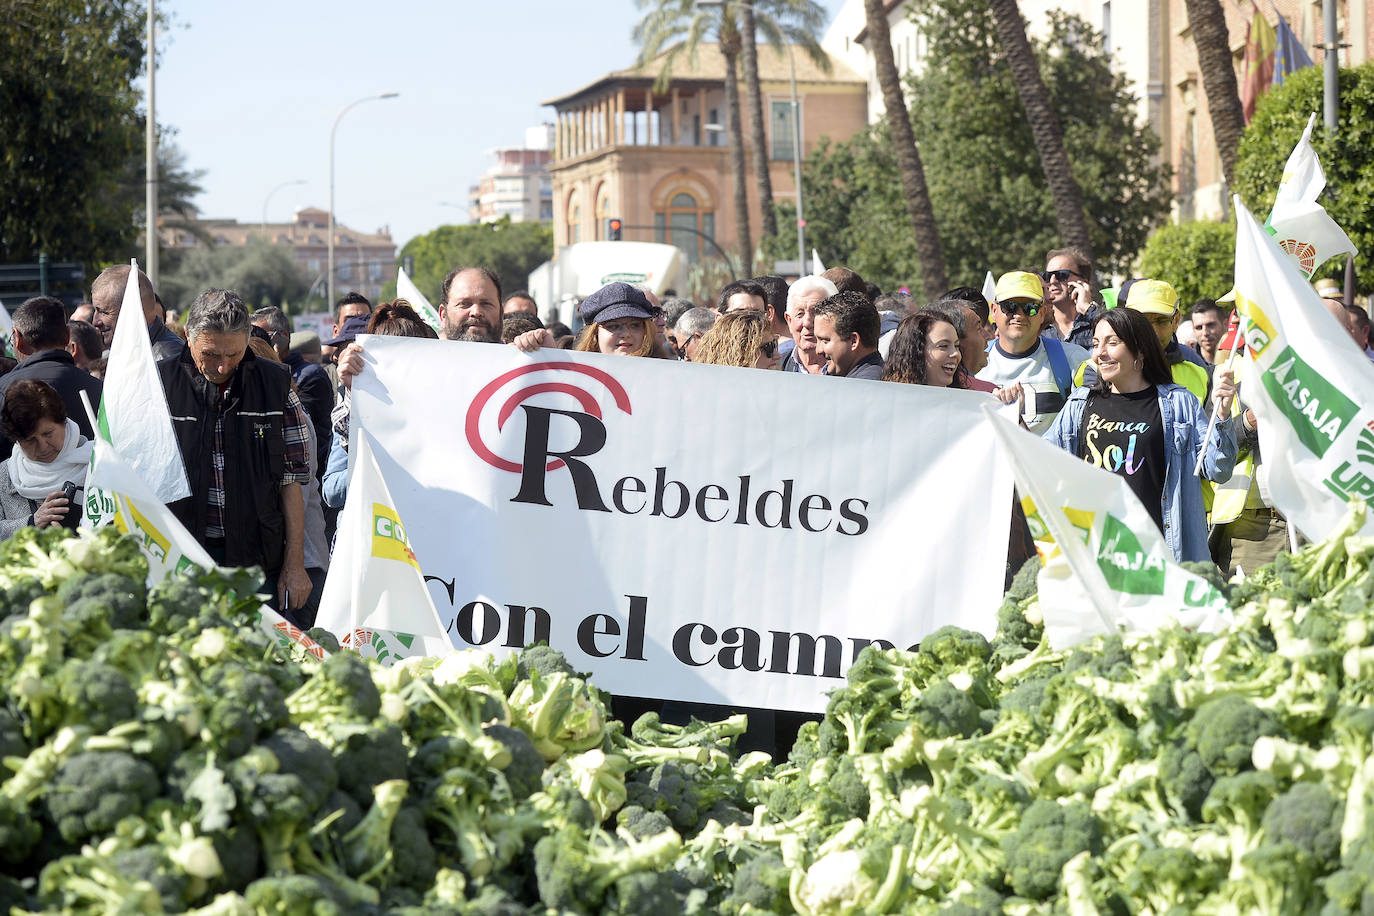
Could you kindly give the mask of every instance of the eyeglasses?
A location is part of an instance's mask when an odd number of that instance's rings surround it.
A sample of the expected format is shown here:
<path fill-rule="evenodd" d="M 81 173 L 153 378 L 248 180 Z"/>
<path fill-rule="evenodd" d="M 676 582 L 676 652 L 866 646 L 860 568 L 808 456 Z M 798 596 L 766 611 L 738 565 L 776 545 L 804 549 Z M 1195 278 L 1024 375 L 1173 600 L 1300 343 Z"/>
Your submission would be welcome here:
<path fill-rule="evenodd" d="M 1010 302 L 1000 302 L 999 305 L 1003 313 L 1009 317 L 1015 316 L 1018 312 L 1023 312 L 1028 317 L 1035 317 L 1038 313 L 1041 307 L 1039 304 L 1028 302 L 1020 302 L 1012 301 Z"/>
<path fill-rule="evenodd" d="M 760 351 L 765 358 L 771 359 L 777 354 L 777 339 L 771 339 L 760 345 Z"/>
<path fill-rule="evenodd" d="M 680 360 L 686 360 L 688 348 L 692 342 L 702 335 L 695 333 L 688 336 L 682 341 L 680 345 L 675 341 L 673 347 L 677 355 Z"/>
<path fill-rule="evenodd" d="M 1082 275 L 1070 269 L 1058 269 L 1056 270 L 1048 270 L 1042 273 L 1042 279 L 1046 282 L 1055 281 L 1061 284 L 1065 284 L 1070 277 L 1077 277 L 1082 279 Z"/>

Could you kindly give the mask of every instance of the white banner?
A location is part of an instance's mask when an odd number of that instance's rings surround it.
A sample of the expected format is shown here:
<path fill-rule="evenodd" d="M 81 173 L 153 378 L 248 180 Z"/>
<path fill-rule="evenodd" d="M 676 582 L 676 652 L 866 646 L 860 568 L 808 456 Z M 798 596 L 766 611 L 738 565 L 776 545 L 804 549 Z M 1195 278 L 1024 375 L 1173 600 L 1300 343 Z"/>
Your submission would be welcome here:
<path fill-rule="evenodd" d="M 906 649 L 940 625 L 955 624 L 992 634 L 1002 590 L 1011 498 L 1011 474 L 979 409 L 989 396 L 973 392 L 546 350 L 530 355 L 506 346 L 369 336 L 361 338 L 368 366 L 353 386 L 354 429 L 371 434 L 378 464 L 445 625 L 456 645 L 518 646 L 545 638 L 612 693 L 741 705 L 820 710 L 863 645 L 875 640 Z"/>
<path fill-rule="evenodd" d="M 1245 339 L 1251 364 L 1242 377 L 1247 380 L 1239 395 L 1256 413 L 1263 470 L 1274 505 L 1310 540 L 1322 540 L 1342 523 L 1350 497 L 1374 500 L 1374 366 L 1340 323 L 1327 311 L 1313 288 L 1236 197 L 1237 227 L 1235 282 L 1237 308 L 1245 318 Z M 1374 514 L 1363 530 L 1374 534 Z"/>
<path fill-rule="evenodd" d="M 1178 565 L 1154 520 L 1123 477 L 1095 467 L 988 410 L 1008 463 L 1013 467 L 1025 514 L 1044 567 L 1038 577 L 1039 603 L 1051 646 L 1065 648 L 1099 635 L 1121 632 L 1150 632 L 1172 619 L 1184 626 L 1214 633 L 1230 624 L 1230 612 L 1224 595 L 1209 583 Z"/>

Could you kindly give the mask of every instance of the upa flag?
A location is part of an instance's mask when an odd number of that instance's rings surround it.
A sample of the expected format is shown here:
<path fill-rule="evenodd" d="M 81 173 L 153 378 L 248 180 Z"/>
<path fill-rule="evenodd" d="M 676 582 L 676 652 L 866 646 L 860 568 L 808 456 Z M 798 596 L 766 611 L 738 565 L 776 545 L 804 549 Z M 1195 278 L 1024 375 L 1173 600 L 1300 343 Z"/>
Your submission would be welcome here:
<path fill-rule="evenodd" d="M 136 260 L 132 262 L 110 351 L 96 426 L 97 437 L 111 444 L 128 462 L 161 502 L 169 503 L 191 496 L 179 447 L 175 437 L 163 387 L 157 372 L 138 288 Z M 94 526 L 109 520 L 87 516 L 85 520 Z M 104 506 L 109 501 L 96 501 Z"/>
<path fill-rule="evenodd" d="M 1055 648 L 1070 646 L 1099 635 L 1121 632 L 1150 632 L 1171 618 L 1183 626 L 1206 632 L 1223 630 L 1230 620 L 1226 599 L 1213 585 L 1179 566 L 1150 514 L 1121 477 L 1091 465 L 983 407 L 1014 472 L 1025 515 L 1044 567 L 1038 575 L 1039 600 L 1047 636 Z"/>
<path fill-rule="evenodd" d="M 425 322 L 438 332 L 440 327 L 440 319 L 438 313 L 402 268 L 398 268 L 397 283 L 397 297 L 408 301 Z"/>
<path fill-rule="evenodd" d="M 1328 259 L 1344 254 L 1355 254 L 1358 250 L 1346 234 L 1317 201 L 1325 186 L 1324 172 L 1311 142 L 1311 135 L 1317 115 L 1313 113 L 1286 164 L 1273 207 L 1266 225 L 1280 247 L 1293 258 L 1308 279 Z"/>
<path fill-rule="evenodd" d="M 1242 398 L 1256 413 L 1263 465 L 1272 502 L 1308 540 L 1321 540 L 1341 524 L 1350 498 L 1374 500 L 1374 365 L 1325 306 L 1304 276 L 1236 197 L 1237 221 L 1235 284 L 1237 309 L 1244 317 L 1246 353 L 1252 364 L 1243 375 L 1260 383 L 1248 383 Z M 1374 534 L 1373 514 L 1363 530 Z"/>
<path fill-rule="evenodd" d="M 337 538 L 317 617 L 317 625 L 335 633 L 342 645 L 387 662 L 411 655 L 442 656 L 454 648 L 435 608 L 408 537 L 372 451 L 369 434 L 358 428 L 350 460 L 354 463 L 345 506 L 339 519 Z"/>

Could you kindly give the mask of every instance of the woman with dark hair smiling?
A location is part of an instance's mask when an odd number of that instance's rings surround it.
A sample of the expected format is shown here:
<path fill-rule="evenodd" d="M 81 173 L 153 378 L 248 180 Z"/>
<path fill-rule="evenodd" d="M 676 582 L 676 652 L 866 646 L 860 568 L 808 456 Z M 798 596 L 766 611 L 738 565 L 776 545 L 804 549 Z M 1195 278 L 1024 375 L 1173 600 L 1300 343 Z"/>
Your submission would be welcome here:
<path fill-rule="evenodd" d="M 8 539 L 21 528 L 32 525 L 40 528 L 58 524 L 74 527 L 80 516 L 81 497 L 92 448 L 91 444 L 68 417 L 63 401 L 57 391 L 48 383 L 34 380 L 21 380 L 8 387 L 0 414 L 0 428 L 17 445 L 10 458 L 0 464 L 0 538 Z M 64 491 L 66 484 L 75 484 L 75 490 L 70 501 Z"/>
<path fill-rule="evenodd" d="M 1205 454 L 1202 473 L 1219 484 L 1230 478 L 1238 447 L 1233 418 L 1228 415 L 1235 388 L 1231 372 L 1218 371 L 1214 380 L 1213 399 L 1222 419 L 1207 441 L 1208 415 L 1194 395 L 1173 381 L 1157 336 L 1145 315 L 1125 307 L 1107 310 L 1095 325 L 1092 341 L 1099 379 L 1094 388 L 1077 388 L 1044 437 L 1092 464 L 1124 477 L 1160 529 L 1177 561 L 1204 561 L 1210 558 L 1200 480 L 1193 473 L 1199 454 Z"/>
<path fill-rule="evenodd" d="M 965 388 L 964 380 L 957 372 L 961 357 L 958 331 L 950 320 L 942 315 L 923 310 L 908 315 L 901 322 L 893 335 L 881 380 L 939 387 Z"/>

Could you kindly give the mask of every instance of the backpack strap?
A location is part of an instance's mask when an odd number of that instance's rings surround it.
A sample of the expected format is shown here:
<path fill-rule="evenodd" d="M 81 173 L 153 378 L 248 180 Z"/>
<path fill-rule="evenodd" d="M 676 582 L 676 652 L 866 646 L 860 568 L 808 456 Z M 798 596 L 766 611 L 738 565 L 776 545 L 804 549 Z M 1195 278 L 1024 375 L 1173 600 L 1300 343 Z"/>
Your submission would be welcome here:
<path fill-rule="evenodd" d="M 1072 390 L 1073 380 L 1067 357 L 1061 341 L 1053 338 L 1041 338 L 1041 342 L 1045 346 L 1048 359 L 1057 384 L 1062 395 L 1067 397 Z"/>

